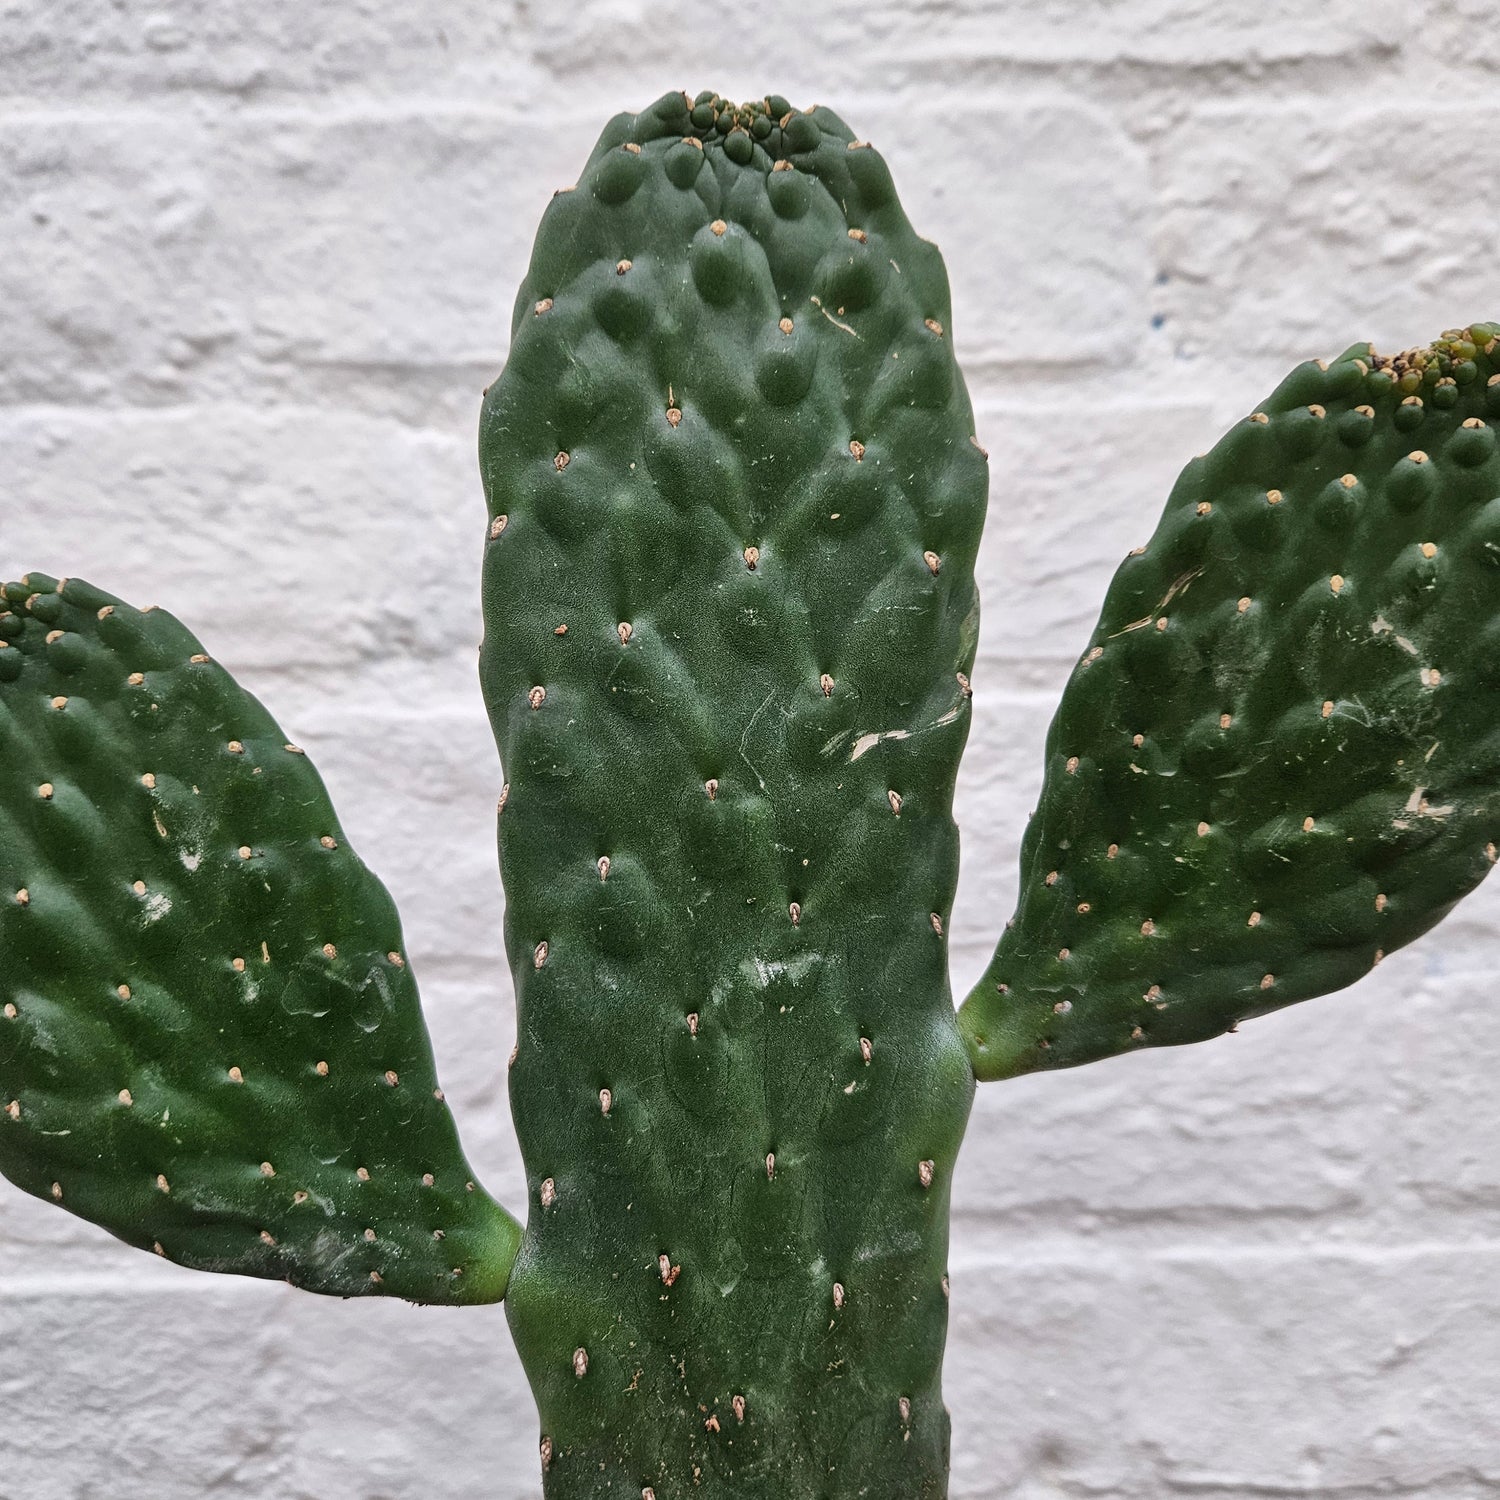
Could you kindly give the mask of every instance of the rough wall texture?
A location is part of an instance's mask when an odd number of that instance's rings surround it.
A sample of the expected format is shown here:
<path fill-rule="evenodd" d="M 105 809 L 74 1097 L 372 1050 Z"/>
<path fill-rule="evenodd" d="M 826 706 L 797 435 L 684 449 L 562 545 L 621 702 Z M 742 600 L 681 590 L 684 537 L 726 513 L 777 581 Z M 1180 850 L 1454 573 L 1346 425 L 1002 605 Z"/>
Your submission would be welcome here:
<path fill-rule="evenodd" d="M 571 181 L 605 115 L 674 87 L 829 101 L 888 155 L 912 219 L 949 257 L 958 341 L 994 463 L 973 733 L 958 801 L 967 857 L 954 924 L 957 989 L 976 976 L 1014 896 L 1016 852 L 1051 708 L 1119 556 L 1148 533 L 1175 471 L 1298 361 L 1365 337 L 1394 348 L 1500 309 L 1500 48 L 1490 0 L 1265 0 L 1255 8 L 1208 0 L 845 0 L 717 12 L 616 1 L 307 5 L 298 0 L 0 0 L 0 569 L 76 573 L 181 614 L 317 756 L 350 832 L 400 900 L 444 1076 L 477 1167 L 520 1205 L 503 1078 L 512 1031 L 491 823 L 498 773 L 475 682 L 482 505 L 473 448 L 480 389 L 501 365 L 510 301 L 550 188 Z M 1500 964 L 1500 888 L 1349 992 L 1257 1022 L 1216 1043 L 981 1089 L 957 1182 L 948 1394 L 955 1422 L 954 1495 L 1468 1500 L 1500 1491 L 1500 1037 L 1487 980 Z M 175 1271 L 0 1185 L 0 1500 L 520 1500 L 537 1495 L 534 1415 L 500 1312 L 338 1303 Z"/>

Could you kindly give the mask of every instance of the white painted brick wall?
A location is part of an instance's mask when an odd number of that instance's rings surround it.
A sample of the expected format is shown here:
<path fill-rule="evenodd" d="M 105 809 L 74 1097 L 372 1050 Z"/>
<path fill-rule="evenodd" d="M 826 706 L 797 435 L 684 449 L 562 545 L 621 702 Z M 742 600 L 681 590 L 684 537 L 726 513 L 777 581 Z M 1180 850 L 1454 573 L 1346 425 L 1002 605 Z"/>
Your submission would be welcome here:
<path fill-rule="evenodd" d="M 77 573 L 180 612 L 317 756 L 351 831 L 400 899 L 446 1083 L 477 1165 L 515 1203 L 520 1169 L 502 1089 L 512 1026 L 490 823 L 498 773 L 474 682 L 481 505 L 473 451 L 479 389 L 502 364 L 509 305 L 550 189 L 572 179 L 605 116 L 679 86 L 830 102 L 887 153 L 913 218 L 946 249 L 958 340 L 995 463 L 974 732 L 959 795 L 967 861 L 954 921 L 956 987 L 975 977 L 1014 894 L 1017 839 L 1036 792 L 1046 719 L 1119 555 L 1148 533 L 1175 471 L 1299 359 L 1366 337 L 1393 347 L 1500 308 L 1500 36 L 1492 0 L 804 0 L 731 9 L 613 0 L 363 0 L 335 7 L 290 0 L 0 0 L 0 572 Z M 958 1498 L 1473 1499 L 1500 1491 L 1500 1020 L 1500 889 L 1349 992 L 1253 1024 L 1219 1042 L 981 1090 L 957 1183 L 949 1389 Z M 535 1416 L 499 1310 L 340 1303 L 164 1266 L 0 1184 L 0 1500 L 532 1500 Z"/>

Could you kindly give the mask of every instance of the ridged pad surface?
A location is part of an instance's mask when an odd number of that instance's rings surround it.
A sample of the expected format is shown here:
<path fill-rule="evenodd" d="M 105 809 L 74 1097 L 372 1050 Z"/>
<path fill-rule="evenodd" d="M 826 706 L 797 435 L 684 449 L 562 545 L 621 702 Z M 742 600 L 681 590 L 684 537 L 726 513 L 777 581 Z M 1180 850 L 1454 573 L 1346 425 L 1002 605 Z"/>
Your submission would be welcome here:
<path fill-rule="evenodd" d="M 1481 324 L 1390 360 L 1359 344 L 1329 365 L 1307 363 L 1180 478 L 1153 538 L 1123 562 L 1049 733 L 1044 790 L 1024 842 L 1019 910 L 960 1017 L 980 1076 L 992 1078 L 1216 1035 L 1244 1019 L 1352 983 L 1388 953 L 1427 930 L 1489 871 L 1500 834 L 1500 464 L 1493 425 L 1500 417 L 1500 371 L 1492 327 Z"/>
<path fill-rule="evenodd" d="M 480 450 L 492 516 L 486 545 L 484 686 L 508 781 L 498 824 L 521 1027 L 510 1092 L 529 1177 L 531 1215 L 507 1306 L 539 1404 L 548 1496 L 936 1497 L 946 1491 L 947 1418 L 941 1400 L 948 1186 L 973 1084 L 947 992 L 944 927 L 957 873 L 951 789 L 969 719 L 967 677 L 978 619 L 972 572 L 987 477 L 949 337 L 947 282 L 937 250 L 910 230 L 882 159 L 826 110 L 799 114 L 777 99 L 746 110 L 672 94 L 644 114 L 611 122 L 577 185 L 553 199 L 517 303 L 510 361 L 486 402 Z"/>
<path fill-rule="evenodd" d="M 137 609 L 81 581 L 30 576 L 0 592 L 0 1169 L 19 1186 L 186 1266 L 275 1278 L 341 1296 L 383 1293 L 438 1304 L 500 1298 L 519 1230 L 473 1181 L 437 1083 L 396 914 L 384 889 L 350 850 L 310 761 L 172 616 Z"/>

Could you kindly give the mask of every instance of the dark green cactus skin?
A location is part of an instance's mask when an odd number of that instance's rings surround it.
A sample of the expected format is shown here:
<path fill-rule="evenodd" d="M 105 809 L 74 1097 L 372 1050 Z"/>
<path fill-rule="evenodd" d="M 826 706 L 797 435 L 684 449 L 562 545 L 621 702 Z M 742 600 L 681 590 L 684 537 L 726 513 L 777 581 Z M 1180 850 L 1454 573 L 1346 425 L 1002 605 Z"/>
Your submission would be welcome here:
<path fill-rule="evenodd" d="M 1500 465 L 1492 423 L 1500 416 L 1500 365 L 1492 326 L 1480 324 L 1388 361 L 1358 344 L 1330 365 L 1301 365 L 1260 409 L 1182 473 L 1152 540 L 1122 563 L 1049 733 L 1044 789 L 1024 842 L 1018 912 L 960 1017 L 980 1078 L 994 1078 L 1215 1036 L 1247 1018 L 1347 985 L 1435 923 L 1490 870 L 1500 835 Z"/>
<path fill-rule="evenodd" d="M 506 1301 L 512 1328 L 538 1400 L 547 1496 L 937 1497 L 946 1493 L 948 1422 L 940 1391 L 949 1182 L 974 1083 L 948 992 L 944 930 L 958 868 L 951 791 L 969 721 L 967 680 L 978 620 L 972 569 L 986 497 L 986 468 L 948 336 L 949 292 L 939 253 L 908 226 L 882 160 L 827 110 L 796 114 L 780 99 L 747 110 L 674 95 L 608 125 L 578 184 L 549 206 L 516 308 L 509 365 L 487 394 L 480 447 L 491 517 L 486 556 L 483 685 L 508 780 L 498 824 L 520 1024 L 510 1095 L 529 1180 L 531 1215 Z"/>
<path fill-rule="evenodd" d="M 318 774 L 269 717 L 167 612 L 138 610 L 76 579 L 62 583 L 33 573 L 0 593 L 0 1169 L 20 1187 L 185 1266 L 275 1278 L 337 1296 L 386 1294 L 434 1304 L 501 1298 L 520 1230 L 474 1183 L 437 1081 L 396 914 L 385 891 L 347 846 Z"/>

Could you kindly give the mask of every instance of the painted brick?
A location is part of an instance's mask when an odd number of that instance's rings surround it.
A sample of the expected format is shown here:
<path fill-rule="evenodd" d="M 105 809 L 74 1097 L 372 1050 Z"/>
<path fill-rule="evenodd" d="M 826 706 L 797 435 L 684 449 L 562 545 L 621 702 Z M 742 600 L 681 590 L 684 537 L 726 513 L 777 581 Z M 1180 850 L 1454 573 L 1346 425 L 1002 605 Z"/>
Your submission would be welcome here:
<path fill-rule="evenodd" d="M 7 1412 L 0 1500 L 66 1495 L 89 1500 L 199 1500 L 207 1493 L 242 1500 L 429 1500 L 438 1485 L 445 1500 L 535 1500 L 541 1490 L 535 1464 L 536 1414 L 505 1328 L 503 1309 L 432 1309 L 373 1299 L 344 1303 L 277 1288 L 179 1273 L 146 1287 L 118 1290 L 86 1281 L 69 1297 L 44 1284 L 0 1292 L 0 1398 Z"/>
<path fill-rule="evenodd" d="M 1500 1318 L 1485 1287 L 1498 1267 L 1494 1245 L 1478 1249 L 1410 1248 L 1172 1251 L 1105 1258 L 1087 1254 L 955 1267 L 948 1392 L 957 1430 L 989 1430 L 999 1441 L 991 1448 L 956 1446 L 954 1500 L 1092 1493 L 1151 1500 L 1166 1494 L 1411 1495 L 1452 1500 L 1483 1493 L 1497 1482 L 1492 1387 L 1461 1372 L 1492 1368 L 1500 1345 Z"/>
<path fill-rule="evenodd" d="M 1030 403 L 978 401 L 976 417 L 980 440 L 990 453 L 990 506 L 978 567 L 983 612 L 980 680 L 1002 690 L 1061 686 L 1054 664 L 1072 664 L 1086 650 L 1108 583 L 1128 551 L 1151 536 L 1178 473 L 1195 454 L 1210 446 L 1221 430 L 1203 403 L 1179 402 L 1154 406 L 1110 406 L 1082 381 L 1072 391 L 1064 381 L 1061 389 L 1048 386 Z"/>
<path fill-rule="evenodd" d="M 1465 206 L 1500 169 L 1500 114 L 1481 106 L 1437 101 L 1417 108 L 1383 98 L 1322 111 L 1308 106 L 1199 108 L 1164 135 L 1154 150 L 1161 198 L 1158 303 L 1178 353 L 1204 361 L 1225 348 L 1225 333 L 1232 330 L 1232 348 L 1281 354 L 1289 360 L 1331 355 L 1364 338 L 1389 351 L 1424 342 L 1446 328 L 1492 316 L 1498 296 L 1492 267 L 1500 250 L 1500 225 L 1491 214 L 1472 215 Z"/>
<path fill-rule="evenodd" d="M 940 240 L 954 293 L 954 337 L 960 358 L 1023 363 L 1029 368 L 1128 360 L 1137 352 L 1147 330 L 1149 280 L 1147 226 L 1140 212 L 1146 193 L 1146 160 L 1107 115 L 1078 102 L 993 106 L 985 111 L 987 135 L 1006 144 L 1003 151 L 984 150 L 978 141 L 952 134 L 952 119 L 928 106 L 903 110 L 882 135 L 868 126 L 873 143 L 886 153 L 909 215 L 919 231 Z M 919 141 L 941 144 L 919 166 L 914 149 Z"/>
<path fill-rule="evenodd" d="M 507 340 L 513 291 L 525 267 L 534 226 L 553 188 L 569 183 L 587 149 L 582 138 L 495 115 L 396 115 L 326 120 L 300 117 L 218 125 L 152 118 L 13 119 L 0 126 L 0 175 L 13 189 L 0 202 L 0 231 L 9 252 L 0 264 L 0 292 L 28 358 L 0 371 L 0 400 L 151 404 L 209 397 L 287 400 L 313 391 L 335 401 L 345 375 L 435 365 L 498 370 Z M 476 422 L 482 379 L 469 396 Z"/>
<path fill-rule="evenodd" d="M 6 501 L 0 552 L 8 576 L 29 568 L 81 576 L 139 605 L 154 602 L 180 616 L 232 670 L 262 672 L 307 666 L 343 674 L 355 666 L 410 660 L 461 657 L 470 676 L 481 628 L 477 592 L 485 513 L 470 439 L 408 429 L 353 413 L 284 409 L 264 412 L 224 404 L 137 412 L 0 411 L 0 439 L 7 456 Z"/>

